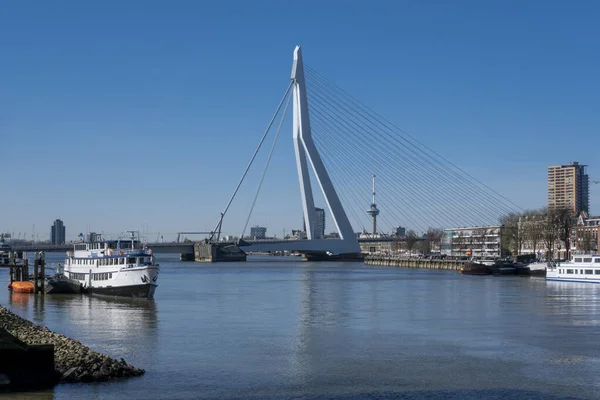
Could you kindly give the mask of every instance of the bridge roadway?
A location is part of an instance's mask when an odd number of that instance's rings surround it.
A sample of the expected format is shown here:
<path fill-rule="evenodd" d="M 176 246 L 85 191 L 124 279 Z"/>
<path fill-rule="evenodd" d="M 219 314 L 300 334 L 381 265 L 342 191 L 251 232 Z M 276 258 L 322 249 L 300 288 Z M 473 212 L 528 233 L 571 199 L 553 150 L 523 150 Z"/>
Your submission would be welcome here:
<path fill-rule="evenodd" d="M 193 253 L 194 249 L 193 248 L 195 242 L 178 243 L 170 242 L 166 242 L 164 243 L 148 243 L 147 246 L 152 249 L 154 253 Z M 13 251 L 35 252 L 39 251 L 50 252 L 65 252 L 73 249 L 73 244 L 63 245 L 39 244 L 33 244 L 35 245 L 12 246 Z M 284 243 L 289 244 L 295 242 L 301 242 L 304 240 L 245 240 L 246 243 L 253 244 L 277 244 Z M 387 242 L 395 240 L 395 238 L 385 237 L 386 238 L 358 239 L 359 243 L 368 242 Z"/>

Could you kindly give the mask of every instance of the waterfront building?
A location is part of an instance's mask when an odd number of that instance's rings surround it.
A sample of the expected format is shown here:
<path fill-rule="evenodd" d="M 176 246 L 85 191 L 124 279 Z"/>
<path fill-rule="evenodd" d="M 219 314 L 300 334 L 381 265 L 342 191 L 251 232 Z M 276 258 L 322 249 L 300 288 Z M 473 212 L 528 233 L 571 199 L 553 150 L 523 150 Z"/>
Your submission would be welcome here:
<path fill-rule="evenodd" d="M 577 222 L 571 229 L 571 251 L 586 252 L 592 253 L 597 252 L 600 248 L 600 216 L 590 216 L 585 212 L 581 212 L 577 218 Z"/>
<path fill-rule="evenodd" d="M 66 228 L 64 225 L 62 220 L 56 219 L 51 227 L 51 243 L 54 245 L 64 245 L 66 236 Z"/>
<path fill-rule="evenodd" d="M 266 239 L 266 234 L 267 228 L 265 227 L 257 226 L 253 226 L 250 231 L 250 235 L 252 239 L 257 240 L 262 240 Z"/>
<path fill-rule="evenodd" d="M 404 237 L 406 234 L 406 228 L 401 226 L 400 226 L 393 228 L 392 235 L 398 237 Z"/>
<path fill-rule="evenodd" d="M 568 165 L 549 166 L 547 170 L 548 190 L 548 209 L 569 208 L 574 215 L 582 211 L 589 212 L 589 180 L 585 170 L 586 165 L 579 164 L 578 162 L 572 162 Z"/>
<path fill-rule="evenodd" d="M 504 231 L 503 226 L 492 226 L 470 227 L 445 229 L 443 233 L 440 248 L 441 255 L 456 257 L 503 257 L 508 255 L 509 251 L 505 247 L 503 242 Z"/>

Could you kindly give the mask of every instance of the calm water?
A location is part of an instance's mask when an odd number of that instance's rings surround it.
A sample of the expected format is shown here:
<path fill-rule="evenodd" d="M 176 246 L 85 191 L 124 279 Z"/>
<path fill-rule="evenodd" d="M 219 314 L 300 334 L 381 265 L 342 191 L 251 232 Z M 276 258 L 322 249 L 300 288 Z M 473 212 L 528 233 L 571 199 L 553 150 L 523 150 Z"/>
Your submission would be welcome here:
<path fill-rule="evenodd" d="M 39 297 L 0 290 L 0 303 L 22 316 L 78 340 L 97 351 L 121 358 L 147 371 L 143 377 L 115 383 L 59 385 L 52 391 L 6 397 L 46 399 L 192 399 L 199 398 L 238 399 L 288 398 L 301 399 L 517 399 L 600 398 L 600 285 L 548 282 L 534 278 L 462 276 L 455 272 L 365 266 L 360 263 L 304 263 L 293 257 L 255 259 L 246 263 L 222 264 L 183 263 L 170 256 L 162 256 L 159 287 L 154 301 L 122 301 L 76 296 L 53 296 Z M 8 271 L 0 270 L 0 287 L 6 288 Z"/>

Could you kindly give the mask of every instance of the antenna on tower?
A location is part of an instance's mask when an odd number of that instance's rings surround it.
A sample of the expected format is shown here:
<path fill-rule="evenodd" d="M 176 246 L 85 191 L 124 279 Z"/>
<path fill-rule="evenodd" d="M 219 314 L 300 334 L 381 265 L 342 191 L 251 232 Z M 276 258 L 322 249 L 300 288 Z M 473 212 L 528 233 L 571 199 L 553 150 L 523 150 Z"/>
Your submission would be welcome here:
<path fill-rule="evenodd" d="M 375 183 L 376 175 L 374 174 L 372 174 L 372 194 L 373 198 L 372 200 L 372 204 L 374 204 L 376 203 L 375 198 L 376 193 L 375 192 Z"/>

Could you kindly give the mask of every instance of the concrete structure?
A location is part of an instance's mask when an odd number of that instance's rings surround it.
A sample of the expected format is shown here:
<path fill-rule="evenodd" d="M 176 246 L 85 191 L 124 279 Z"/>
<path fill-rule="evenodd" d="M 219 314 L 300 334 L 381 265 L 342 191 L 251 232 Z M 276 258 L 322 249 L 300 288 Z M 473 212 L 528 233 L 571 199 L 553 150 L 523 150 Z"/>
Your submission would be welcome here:
<path fill-rule="evenodd" d="M 66 229 L 62 220 L 56 219 L 51 227 L 51 243 L 54 245 L 65 245 Z"/>
<path fill-rule="evenodd" d="M 375 198 L 375 181 L 376 175 L 372 173 L 372 202 L 369 210 L 367 210 L 367 214 L 371 215 L 372 221 L 372 233 L 374 236 L 377 232 L 377 216 L 378 216 L 380 212 L 377 208 Z"/>
<path fill-rule="evenodd" d="M 252 239 L 257 240 L 266 239 L 266 234 L 267 228 L 265 227 L 257 226 L 253 226 L 250 231 L 250 235 Z"/>
<path fill-rule="evenodd" d="M 52 388 L 58 382 L 58 376 L 55 370 L 54 345 L 50 344 L 46 344 L 28 345 L 15 337 L 5 330 L 0 327 L 0 393 L 7 389 L 17 391 L 23 390 L 42 389 Z"/>
<path fill-rule="evenodd" d="M 388 237 L 384 237 L 366 238 L 360 238 L 359 244 L 360 242 L 361 252 L 364 254 L 395 254 L 403 247 L 401 242 L 396 238 Z"/>
<path fill-rule="evenodd" d="M 442 255 L 457 257 L 503 257 L 509 255 L 503 244 L 503 240 L 504 230 L 502 226 L 483 226 L 481 227 L 453 228 L 444 230 L 441 243 L 440 250 Z"/>
<path fill-rule="evenodd" d="M 589 181 L 588 176 L 585 172 L 585 165 L 582 165 L 577 162 L 572 162 L 568 165 L 549 166 L 547 170 L 548 176 L 548 209 L 566 208 L 570 209 L 573 215 L 582 211 L 589 212 Z"/>
<path fill-rule="evenodd" d="M 194 243 L 194 260 L 198 262 L 233 262 L 246 261 L 246 255 L 238 246 L 233 243 L 209 243 L 207 240 L 199 243 Z"/>

